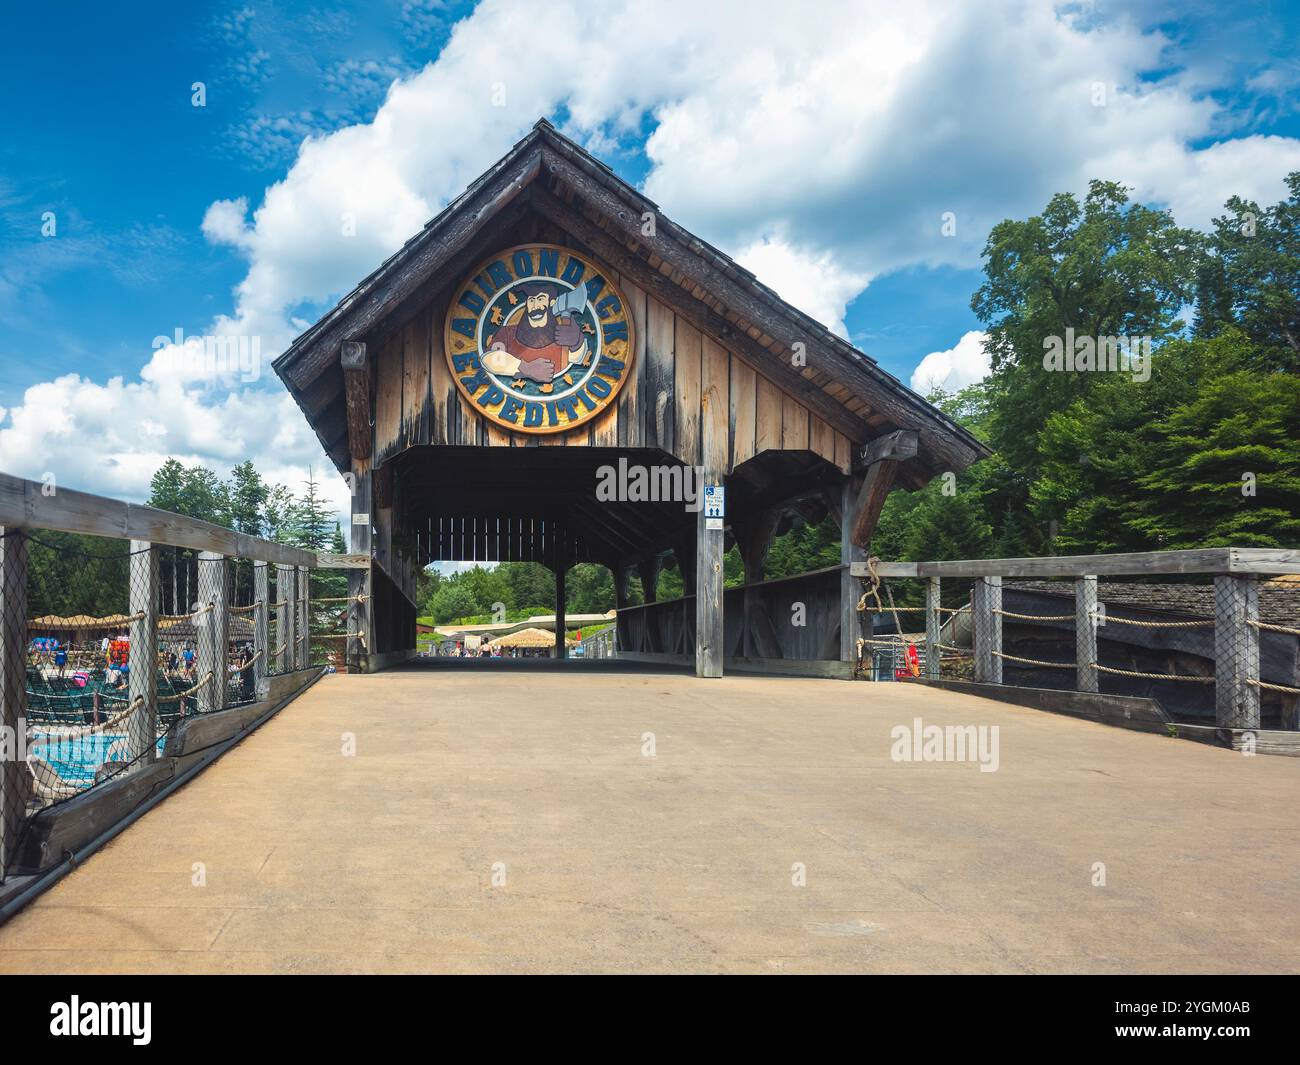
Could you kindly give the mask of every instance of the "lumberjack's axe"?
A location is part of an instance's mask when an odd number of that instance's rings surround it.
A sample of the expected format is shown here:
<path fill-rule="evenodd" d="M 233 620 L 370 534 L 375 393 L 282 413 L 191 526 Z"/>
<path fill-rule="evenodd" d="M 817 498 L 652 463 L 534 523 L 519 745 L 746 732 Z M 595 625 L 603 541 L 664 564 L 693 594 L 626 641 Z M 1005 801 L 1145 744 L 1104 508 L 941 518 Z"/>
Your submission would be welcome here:
<path fill-rule="evenodd" d="M 552 305 L 552 312 L 557 318 L 561 316 L 578 316 L 585 310 L 587 304 L 586 291 L 585 287 L 579 286 L 555 299 Z"/>

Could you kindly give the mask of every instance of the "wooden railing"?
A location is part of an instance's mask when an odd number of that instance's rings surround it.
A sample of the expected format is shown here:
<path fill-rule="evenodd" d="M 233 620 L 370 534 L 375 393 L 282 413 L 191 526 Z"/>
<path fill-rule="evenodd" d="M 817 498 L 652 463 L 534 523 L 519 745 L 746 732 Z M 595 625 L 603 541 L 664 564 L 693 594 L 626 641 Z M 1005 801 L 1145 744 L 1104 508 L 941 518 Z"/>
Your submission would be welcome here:
<path fill-rule="evenodd" d="M 925 640 L 927 672 L 937 679 L 942 654 L 962 650 L 945 643 L 940 632 L 966 613 L 974 633 L 970 648 L 975 683 L 1002 684 L 1004 663 L 1074 671 L 1076 691 L 1097 694 L 1103 674 L 1174 683 L 1213 685 L 1216 724 L 1222 729 L 1259 730 L 1261 692 L 1273 692 L 1284 700 L 1284 719 L 1295 729 L 1300 698 L 1300 653 L 1270 655 L 1272 661 L 1293 661 L 1291 676 L 1266 678 L 1261 668 L 1261 638 L 1300 646 L 1300 617 L 1289 624 L 1266 624 L 1259 619 L 1259 577 L 1300 574 L 1300 549 L 1223 548 L 1073 556 L 917 562 L 886 562 L 876 559 L 852 565 L 852 573 L 877 591 L 891 578 L 916 578 L 926 581 Z M 1165 629 L 1199 627 L 1213 630 L 1212 644 L 1206 641 L 1213 664 L 1213 675 L 1109 667 L 1099 662 L 1099 630 L 1106 624 Z M 1151 617 L 1109 617 L 1098 603 L 1098 577 L 1163 576 L 1203 575 L 1213 578 L 1213 617 L 1165 622 Z M 1003 609 L 1003 578 L 1073 578 L 1074 603 L 1068 615 L 1027 615 Z M 1003 640 L 1004 618 L 1014 623 L 1074 628 L 1075 657 L 1073 662 L 1040 661 L 1007 653 Z M 940 605 L 943 579 L 974 580 L 969 605 L 955 608 Z M 870 612 L 880 611 L 873 593 L 868 593 Z"/>
<path fill-rule="evenodd" d="M 316 554 L 182 515 L 0 473 L 0 743 L 10 754 L 0 762 L 0 875 L 9 865 L 28 807 L 37 761 L 15 755 L 28 733 L 29 632 L 29 539 L 42 530 L 129 541 L 126 563 L 128 611 L 118 627 L 128 635 L 126 711 L 119 729 L 126 737 L 118 755 L 102 755 L 133 770 L 154 762 L 159 734 L 158 643 L 161 624 L 188 618 L 162 618 L 159 573 L 160 548 L 171 547 L 197 552 L 198 601 L 188 619 L 194 627 L 195 681 L 184 696 L 199 713 L 211 713 L 229 706 L 231 676 L 252 674 L 252 691 L 262 692 L 269 673 L 306 669 L 308 661 L 309 571 L 317 566 Z M 252 603 L 239 607 L 230 601 L 231 567 L 235 559 L 252 561 Z M 231 616 L 250 620 L 251 655 L 232 671 L 229 652 Z M 69 790 L 63 781 L 54 780 L 52 788 Z M 276 620 L 274 644 L 270 632 L 272 616 Z M 269 571 L 275 568 L 274 593 Z M 38 661 L 35 676 L 44 676 Z"/>

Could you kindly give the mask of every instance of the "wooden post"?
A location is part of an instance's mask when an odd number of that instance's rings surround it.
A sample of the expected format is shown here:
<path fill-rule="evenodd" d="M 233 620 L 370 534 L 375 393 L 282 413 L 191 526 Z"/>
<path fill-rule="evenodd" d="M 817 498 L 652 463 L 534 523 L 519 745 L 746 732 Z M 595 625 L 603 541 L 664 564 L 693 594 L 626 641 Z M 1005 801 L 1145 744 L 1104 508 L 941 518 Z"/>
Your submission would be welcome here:
<path fill-rule="evenodd" d="M 719 678 L 723 676 L 724 642 L 724 614 L 723 610 L 724 580 L 723 566 L 725 531 L 724 527 L 710 528 L 702 500 L 696 516 L 696 574 L 695 578 L 696 638 L 696 676 L 703 678 Z M 716 483 L 706 474 L 706 483 Z M 715 520 L 716 525 L 723 525 L 722 520 Z"/>
<path fill-rule="evenodd" d="M 838 509 L 841 538 L 840 609 L 840 661 L 855 662 L 858 654 L 857 640 L 863 635 L 861 618 L 857 606 L 862 590 L 862 581 L 852 576 L 851 567 L 854 562 L 866 562 L 869 556 L 869 543 L 859 543 L 854 539 L 855 521 L 855 508 L 862 493 L 864 477 L 850 475 L 842 483 Z M 873 633 L 868 631 L 866 635 L 869 639 Z"/>
<path fill-rule="evenodd" d="M 760 656 L 760 643 L 756 630 L 761 605 L 758 590 L 749 586 L 763 581 L 766 559 L 770 550 L 772 540 L 781 517 L 780 508 L 769 508 L 741 525 L 732 526 L 743 564 L 745 588 L 743 594 L 741 655 L 747 657 Z M 767 628 L 771 628 L 770 619 L 765 618 Z"/>
<path fill-rule="evenodd" d="M 128 719 L 126 759 L 141 767 L 153 762 L 156 756 L 158 713 L 157 632 L 159 593 L 159 550 L 150 542 L 131 539 L 129 569 L 129 612 L 135 619 L 130 623 L 128 662 L 128 701 L 133 706 L 139 698 L 141 704 Z"/>
<path fill-rule="evenodd" d="M 349 569 L 348 574 L 348 593 L 351 598 L 348 605 L 347 630 L 350 635 L 346 642 L 348 672 L 368 672 L 370 655 L 375 652 L 373 637 L 373 602 L 370 597 L 374 586 L 372 548 L 372 479 L 369 460 L 353 460 L 351 510 L 352 514 L 351 537 L 351 551 L 371 560 L 365 569 Z"/>
<path fill-rule="evenodd" d="M 660 633 L 658 611 L 647 609 L 642 612 L 641 629 L 643 644 L 639 646 L 625 648 L 630 651 L 658 652 L 665 650 Z M 639 560 L 637 566 L 643 592 L 643 602 L 648 606 L 657 601 L 657 585 L 662 562 L 658 555 L 651 558 Z"/>
<path fill-rule="evenodd" d="M 26 809 L 29 790 L 27 764 L 18 754 L 26 740 L 26 652 L 28 644 L 27 619 L 27 551 L 26 534 L 18 528 L 0 528 L 0 748 L 4 748 L 0 763 L 0 876 L 4 876 L 12 865 Z"/>
<path fill-rule="evenodd" d="M 1076 687 L 1079 692 L 1099 692 L 1099 672 L 1094 664 L 1098 661 L 1097 578 L 1094 574 L 1076 577 L 1075 586 L 1076 614 L 1075 621 L 1076 643 Z"/>
<path fill-rule="evenodd" d="M 1260 688 L 1248 681 L 1260 679 L 1259 631 L 1252 622 L 1258 622 L 1258 585 L 1255 576 L 1217 575 L 1214 582 L 1215 602 L 1215 676 L 1216 722 L 1219 727 L 1254 730 L 1260 728 Z"/>
<path fill-rule="evenodd" d="M 560 659 L 568 658 L 565 642 L 566 614 L 566 582 L 567 562 L 565 546 L 562 537 L 556 548 L 555 581 L 555 637 L 553 657 Z"/>
<path fill-rule="evenodd" d="M 197 614 L 198 646 L 198 681 L 204 684 L 198 695 L 199 713 L 207 713 L 220 710 L 225 706 L 227 693 L 229 644 L 228 637 L 228 561 L 221 553 L 200 550 L 198 557 L 198 573 L 199 609 L 204 612 Z M 211 679 L 203 683 L 210 674 Z"/>
<path fill-rule="evenodd" d="M 309 667 L 310 649 L 309 603 L 310 583 L 310 572 L 306 566 L 298 566 L 297 572 L 298 611 L 297 642 L 298 653 L 295 659 L 297 669 L 305 669 Z"/>
<path fill-rule="evenodd" d="M 270 595 L 268 562 L 253 560 L 253 595 L 254 599 L 253 616 L 253 630 L 254 634 L 253 655 L 258 657 L 253 668 L 254 690 L 258 699 L 265 698 L 268 666 L 268 657 L 272 649 L 269 645 L 269 611 Z"/>
<path fill-rule="evenodd" d="M 642 585 L 643 595 L 643 601 L 648 604 L 656 601 L 658 577 L 661 566 L 661 559 L 656 556 L 649 559 L 642 559 L 637 562 L 638 574 Z"/>
<path fill-rule="evenodd" d="M 926 632 L 925 639 L 927 676 L 931 679 L 938 679 L 941 674 L 941 641 L 942 619 L 940 608 L 941 578 L 931 577 L 927 579 L 926 600 Z"/>
<path fill-rule="evenodd" d="M 284 673 L 293 670 L 294 625 L 295 614 L 292 608 L 295 595 L 295 567 L 283 564 L 276 564 L 276 643 L 274 662 L 277 673 Z"/>
<path fill-rule="evenodd" d="M 974 678 L 976 682 L 1002 684 L 1002 660 L 998 655 L 1002 650 L 1002 620 L 1000 612 L 1002 600 L 1000 575 L 977 578 L 973 591 L 974 601 L 973 608 Z"/>

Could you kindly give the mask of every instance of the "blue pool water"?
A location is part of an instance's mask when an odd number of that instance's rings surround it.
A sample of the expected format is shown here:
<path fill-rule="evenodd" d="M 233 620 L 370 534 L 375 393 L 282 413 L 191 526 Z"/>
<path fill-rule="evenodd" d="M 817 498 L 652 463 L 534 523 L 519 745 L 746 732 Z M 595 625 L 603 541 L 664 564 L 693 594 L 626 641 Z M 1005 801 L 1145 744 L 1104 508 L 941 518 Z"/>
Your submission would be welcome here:
<path fill-rule="evenodd" d="M 114 744 L 125 740 L 125 734 L 97 733 L 81 736 L 53 736 L 35 731 L 29 740 L 28 747 L 29 751 L 48 763 L 63 780 L 70 784 L 89 787 L 94 781 L 95 772 L 105 761 Z M 157 748 L 160 753 L 166 739 L 162 736 L 157 742 Z"/>

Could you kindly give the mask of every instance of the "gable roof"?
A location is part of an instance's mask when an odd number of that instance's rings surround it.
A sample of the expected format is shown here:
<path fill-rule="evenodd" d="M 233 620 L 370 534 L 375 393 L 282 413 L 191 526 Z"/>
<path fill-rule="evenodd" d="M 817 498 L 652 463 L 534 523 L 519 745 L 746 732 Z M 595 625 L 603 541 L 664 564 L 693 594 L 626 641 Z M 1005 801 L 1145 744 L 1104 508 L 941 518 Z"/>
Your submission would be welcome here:
<path fill-rule="evenodd" d="M 473 240 L 493 220 L 522 205 L 563 220 L 615 269 L 633 270 L 632 279 L 656 295 L 673 288 L 675 298 L 698 298 L 722 345 L 743 348 L 779 386 L 797 396 L 859 445 L 898 428 L 919 432 L 916 484 L 943 470 L 960 470 L 989 453 L 978 440 L 852 345 L 786 301 L 729 256 L 668 219 L 656 205 L 543 118 L 501 158 L 274 360 L 273 368 L 297 400 L 336 465 L 348 469 L 346 436 L 335 426 L 322 425 L 320 393 L 342 392 L 338 369 L 341 342 L 384 333 L 436 281 L 455 282 L 480 253 Z M 549 180 L 580 196 L 587 210 L 585 216 L 544 187 Z M 808 354 L 803 370 L 793 367 L 787 355 L 798 343 Z M 639 231 L 646 212 L 654 215 L 657 234 L 648 240 Z"/>

